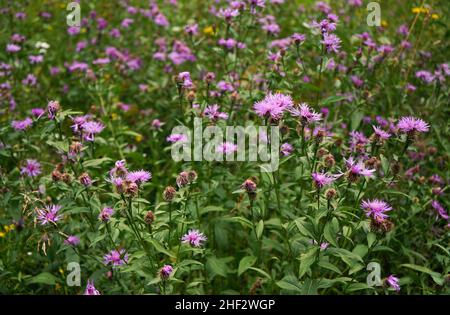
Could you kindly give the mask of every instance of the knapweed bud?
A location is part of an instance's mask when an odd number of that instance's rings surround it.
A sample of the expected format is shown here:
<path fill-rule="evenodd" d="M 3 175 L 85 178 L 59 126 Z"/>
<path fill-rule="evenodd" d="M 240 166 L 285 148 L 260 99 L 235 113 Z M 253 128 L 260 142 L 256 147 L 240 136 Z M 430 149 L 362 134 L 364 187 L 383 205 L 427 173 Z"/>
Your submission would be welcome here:
<path fill-rule="evenodd" d="M 391 166 L 391 170 L 393 174 L 393 175 L 397 175 L 400 171 L 401 170 L 401 166 L 399 162 L 395 161 L 393 161 Z"/>
<path fill-rule="evenodd" d="M 69 184 L 71 183 L 72 179 L 70 174 L 68 173 L 63 173 L 62 175 L 62 179 L 64 183 Z"/>
<path fill-rule="evenodd" d="M 328 155 L 328 150 L 325 148 L 319 148 L 317 152 L 317 157 L 320 158 L 326 155 L 327 153 Z"/>
<path fill-rule="evenodd" d="M 171 201 L 175 198 L 176 194 L 176 190 L 175 188 L 171 186 L 167 186 L 164 190 L 163 195 L 163 199 L 166 201 Z"/>
<path fill-rule="evenodd" d="M 280 133 L 285 136 L 288 136 L 290 131 L 289 127 L 287 125 L 283 124 L 280 127 Z"/>
<path fill-rule="evenodd" d="M 53 170 L 51 174 L 52 178 L 53 181 L 57 182 L 61 180 L 62 180 L 63 176 L 63 174 L 57 170 Z"/>
<path fill-rule="evenodd" d="M 79 176 L 78 180 L 79 178 L 80 183 L 86 187 L 91 186 L 92 184 L 92 180 L 89 175 L 88 173 L 83 173 Z"/>
<path fill-rule="evenodd" d="M 335 164 L 335 160 L 333 155 L 332 154 L 328 154 L 324 156 L 324 159 L 325 165 L 328 169 L 329 168 L 333 167 Z"/>
<path fill-rule="evenodd" d="M 432 193 L 435 195 L 441 195 L 443 193 L 443 189 L 439 187 L 436 187 L 432 188 Z"/>
<path fill-rule="evenodd" d="M 327 199 L 327 200 L 331 200 L 331 199 L 335 198 L 336 194 L 337 196 L 337 191 L 335 189 L 331 188 L 327 190 L 326 189 L 325 195 Z"/>
<path fill-rule="evenodd" d="M 317 131 L 314 141 L 315 139 L 316 144 L 320 144 L 323 140 L 323 139 L 326 135 L 326 131 L 322 129 L 320 129 Z"/>
<path fill-rule="evenodd" d="M 243 184 L 241 185 L 241 189 L 244 189 L 247 193 L 250 199 L 254 200 L 256 198 L 257 184 L 253 180 L 249 178 L 250 179 L 245 180 Z"/>
<path fill-rule="evenodd" d="M 189 91 L 187 95 L 187 99 L 189 102 L 193 102 L 195 100 L 196 96 L 195 92 L 191 90 L 192 91 Z"/>
<path fill-rule="evenodd" d="M 372 157 L 365 161 L 365 166 L 368 168 L 374 169 L 378 169 L 380 167 L 381 163 L 379 159 L 375 157 Z"/>
<path fill-rule="evenodd" d="M 198 177 L 196 172 L 192 170 L 188 172 L 188 177 L 189 183 L 190 183 L 194 182 L 197 178 Z"/>
<path fill-rule="evenodd" d="M 432 155 L 436 154 L 438 150 L 437 149 L 436 147 L 430 147 L 428 148 L 428 152 L 431 156 Z"/>
<path fill-rule="evenodd" d="M 133 196 L 137 195 L 139 189 L 137 184 L 133 182 L 127 181 L 125 181 L 125 193 L 130 196 Z"/>
<path fill-rule="evenodd" d="M 188 172 L 184 171 L 177 176 L 176 180 L 177 186 L 181 188 L 189 184 L 189 176 Z"/>
<path fill-rule="evenodd" d="M 58 101 L 50 101 L 47 106 L 47 108 L 48 118 L 52 120 L 56 117 L 57 112 L 61 109 L 61 107 Z"/>
<path fill-rule="evenodd" d="M 151 211 L 149 211 L 145 214 L 144 219 L 145 223 L 149 225 L 150 225 L 154 222 L 155 218 L 155 216 L 153 212 Z"/>
<path fill-rule="evenodd" d="M 74 143 L 73 141 L 69 148 L 69 152 L 74 155 L 75 155 L 79 154 L 82 150 L 83 147 L 81 143 L 75 141 Z"/>
<path fill-rule="evenodd" d="M 159 275 L 160 273 L 160 277 L 164 280 L 169 278 L 173 271 L 173 267 L 170 265 L 164 265 L 160 270 Z"/>
<path fill-rule="evenodd" d="M 240 98 L 240 96 L 238 92 L 236 91 L 235 91 L 231 93 L 230 97 L 232 101 L 237 102 Z"/>
<path fill-rule="evenodd" d="M 117 192 L 117 193 L 121 194 L 125 192 L 125 188 L 124 181 L 122 178 L 118 177 L 116 178 L 112 178 L 111 181 L 113 184 Z"/>
<path fill-rule="evenodd" d="M 213 72 L 209 72 L 204 76 L 204 80 L 207 84 L 211 84 L 215 79 L 215 74 Z"/>
<path fill-rule="evenodd" d="M 109 221 L 114 212 L 114 210 L 112 208 L 106 207 L 100 212 L 99 217 L 99 219 L 105 223 Z"/>

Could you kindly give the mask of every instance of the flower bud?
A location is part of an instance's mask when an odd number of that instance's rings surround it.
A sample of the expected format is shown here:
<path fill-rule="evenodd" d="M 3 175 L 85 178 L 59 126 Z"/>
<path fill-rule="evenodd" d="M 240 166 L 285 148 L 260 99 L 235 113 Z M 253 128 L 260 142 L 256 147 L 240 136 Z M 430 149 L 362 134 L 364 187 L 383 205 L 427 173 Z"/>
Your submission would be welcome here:
<path fill-rule="evenodd" d="M 154 213 L 151 211 L 149 211 L 145 214 L 144 219 L 145 223 L 149 225 L 150 225 L 154 222 L 155 218 Z"/>
<path fill-rule="evenodd" d="M 166 201 L 171 201 L 175 198 L 176 194 L 176 190 L 175 188 L 171 186 L 167 186 L 164 191 L 163 194 L 163 199 Z"/>

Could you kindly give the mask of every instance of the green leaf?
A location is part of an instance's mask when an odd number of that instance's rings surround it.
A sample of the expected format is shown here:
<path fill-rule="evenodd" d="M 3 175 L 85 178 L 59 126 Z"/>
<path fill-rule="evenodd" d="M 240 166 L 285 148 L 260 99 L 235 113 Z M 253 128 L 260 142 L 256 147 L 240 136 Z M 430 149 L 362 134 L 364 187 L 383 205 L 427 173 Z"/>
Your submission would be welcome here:
<path fill-rule="evenodd" d="M 337 230 L 334 229 L 335 225 L 331 222 L 327 222 L 324 229 L 324 236 L 327 241 L 331 244 L 336 247 L 338 246 L 336 240 Z"/>
<path fill-rule="evenodd" d="M 257 225 L 256 228 L 257 239 L 258 238 L 260 241 L 263 231 L 264 227 L 264 223 L 263 220 L 260 220 Z"/>
<path fill-rule="evenodd" d="M 310 267 L 314 262 L 316 258 L 316 254 L 318 250 L 318 247 L 314 247 L 309 249 L 306 253 L 301 254 L 300 258 L 299 277 L 300 278 L 307 272 L 310 270 Z"/>
<path fill-rule="evenodd" d="M 376 240 L 376 234 L 372 232 L 369 232 L 367 235 L 367 239 L 369 249 L 372 245 L 373 245 Z"/>
<path fill-rule="evenodd" d="M 202 215 L 211 212 L 219 212 L 226 211 L 226 209 L 222 207 L 210 205 L 210 206 L 203 207 L 200 211 L 201 216 Z"/>
<path fill-rule="evenodd" d="M 281 280 L 276 283 L 278 287 L 285 290 L 299 292 L 299 293 L 302 292 L 302 286 L 301 284 L 295 277 L 291 276 L 286 276 Z"/>
<path fill-rule="evenodd" d="M 166 249 L 156 240 L 152 238 L 147 240 L 148 241 L 152 244 L 157 251 L 166 255 L 173 258 L 176 258 L 176 255 L 172 252 Z"/>
<path fill-rule="evenodd" d="M 50 273 L 46 272 L 43 272 L 27 280 L 27 284 L 38 284 L 55 285 L 55 284 L 57 281 L 59 279 Z"/>
<path fill-rule="evenodd" d="M 112 161 L 112 159 L 107 157 L 105 157 L 98 159 L 88 160 L 83 162 L 83 167 L 86 168 L 93 167 L 97 167 L 106 162 L 111 161 Z"/>
<path fill-rule="evenodd" d="M 419 266 L 414 264 L 402 264 L 401 267 L 404 267 L 430 275 L 437 284 L 442 286 L 444 283 L 444 279 L 440 273 L 433 271 L 428 268 L 423 266 Z"/>
<path fill-rule="evenodd" d="M 337 273 L 341 275 L 342 273 L 340 269 L 336 266 L 333 264 L 329 262 L 324 260 L 320 260 L 318 264 L 321 267 L 332 271 Z"/>
<path fill-rule="evenodd" d="M 357 111 L 356 111 L 352 114 L 351 119 L 351 130 L 356 130 L 358 127 L 364 115 L 363 112 Z"/>
<path fill-rule="evenodd" d="M 268 279 L 271 279 L 272 278 L 268 273 L 261 269 L 254 267 L 249 267 L 248 269 L 256 271 Z"/>
<path fill-rule="evenodd" d="M 362 283 L 353 283 L 349 285 L 346 291 L 351 292 L 363 290 L 373 290 L 374 288 L 367 285 L 368 284 Z"/>
<path fill-rule="evenodd" d="M 214 275 L 218 275 L 224 277 L 228 276 L 227 275 L 228 267 L 224 261 L 214 256 L 211 256 L 207 258 L 206 267 L 208 271 Z"/>
<path fill-rule="evenodd" d="M 246 270 L 254 265 L 257 260 L 257 258 L 253 256 L 246 256 L 241 259 L 241 260 L 238 267 L 238 276 L 242 275 Z"/>

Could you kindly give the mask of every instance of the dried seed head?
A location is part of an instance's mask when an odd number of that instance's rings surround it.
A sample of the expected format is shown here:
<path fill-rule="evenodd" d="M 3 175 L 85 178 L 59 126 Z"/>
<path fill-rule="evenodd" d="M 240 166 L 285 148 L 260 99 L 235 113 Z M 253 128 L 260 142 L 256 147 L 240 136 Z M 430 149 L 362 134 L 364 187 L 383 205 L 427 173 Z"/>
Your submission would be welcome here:
<path fill-rule="evenodd" d="M 188 172 L 188 177 L 189 183 L 190 183 L 194 182 L 197 178 L 198 177 L 196 172 L 192 170 Z"/>
<path fill-rule="evenodd" d="M 63 176 L 63 174 L 57 170 L 53 170 L 51 176 L 52 174 L 52 180 L 56 182 L 58 182 L 58 181 L 62 180 Z"/>
<path fill-rule="evenodd" d="M 166 201 L 171 201 L 175 198 L 176 194 L 176 190 L 175 188 L 171 186 L 167 186 L 164 191 L 163 194 L 163 199 Z"/>
<path fill-rule="evenodd" d="M 176 180 L 177 186 L 181 188 L 189 184 L 189 176 L 188 172 L 184 171 L 177 176 Z"/>
<path fill-rule="evenodd" d="M 326 154 L 324 158 L 325 166 L 328 168 L 330 168 L 334 166 L 335 164 L 335 160 L 333 155 L 331 154 L 327 154 L 327 156 Z"/>
<path fill-rule="evenodd" d="M 331 188 L 329 189 L 325 192 L 325 194 L 327 199 L 329 200 L 333 199 L 337 195 L 337 191 L 335 189 Z"/>
<path fill-rule="evenodd" d="M 128 195 L 133 196 L 137 195 L 138 191 L 138 185 L 136 183 L 129 181 L 125 181 L 125 193 Z"/>
<path fill-rule="evenodd" d="M 155 218 L 154 213 L 151 211 L 149 211 L 145 214 L 144 219 L 145 223 L 149 225 L 150 225 L 154 222 Z"/>

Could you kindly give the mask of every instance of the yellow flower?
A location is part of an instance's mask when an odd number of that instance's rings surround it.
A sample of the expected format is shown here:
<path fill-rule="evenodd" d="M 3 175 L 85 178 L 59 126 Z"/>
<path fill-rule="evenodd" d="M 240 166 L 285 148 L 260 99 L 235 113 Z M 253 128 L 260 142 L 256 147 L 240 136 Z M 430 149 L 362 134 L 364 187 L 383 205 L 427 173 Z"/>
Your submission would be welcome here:
<path fill-rule="evenodd" d="M 209 27 L 205 27 L 203 30 L 204 34 L 211 36 L 215 35 L 214 28 L 211 26 L 207 26 Z"/>
<path fill-rule="evenodd" d="M 140 135 L 135 136 L 136 143 L 137 141 L 138 143 L 142 141 L 143 140 L 143 136 L 139 134 Z"/>
<path fill-rule="evenodd" d="M 431 18 L 435 20 L 439 19 L 439 15 L 437 14 L 433 14 L 432 13 Z"/>
<path fill-rule="evenodd" d="M 0 232 L 0 238 L 4 238 L 6 235 L 6 233 L 4 232 Z"/>
<path fill-rule="evenodd" d="M 113 120 L 113 121 L 118 119 L 118 115 L 115 113 L 111 113 L 111 120 Z"/>
<path fill-rule="evenodd" d="M 5 234 L 6 232 L 7 234 L 10 230 L 10 227 L 8 225 L 4 225 Z"/>
<path fill-rule="evenodd" d="M 412 13 L 416 14 L 423 13 L 429 13 L 429 9 L 428 8 L 420 7 L 415 7 L 412 9 Z"/>
<path fill-rule="evenodd" d="M 64 275 L 64 271 L 60 266 L 59 270 L 58 270 L 61 275 Z"/>
<path fill-rule="evenodd" d="M 381 24 L 383 27 L 387 27 L 388 25 L 387 21 L 386 20 L 382 20 L 381 23 Z"/>

